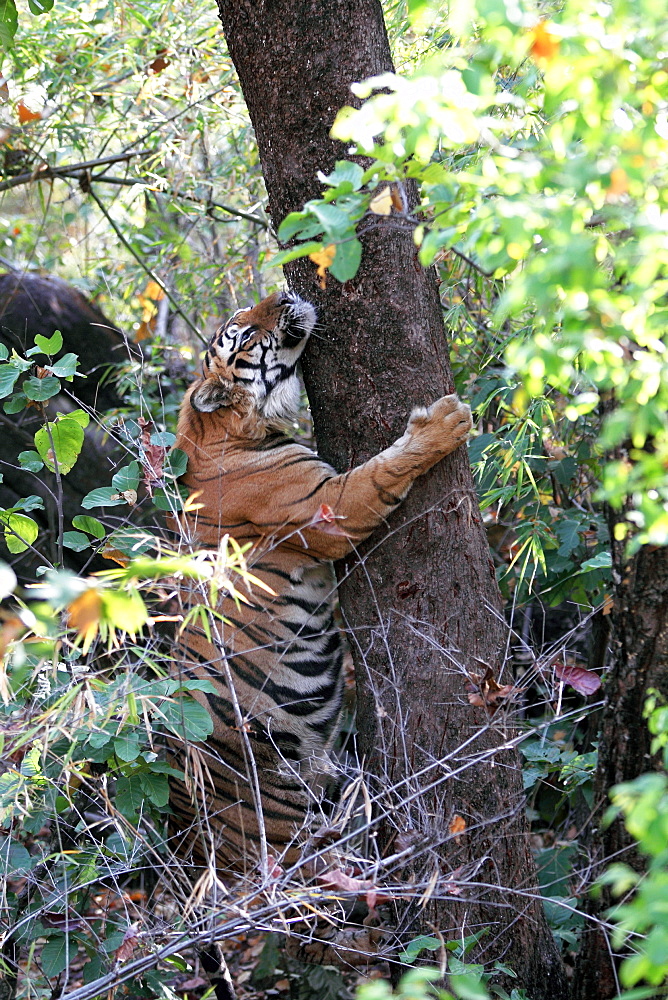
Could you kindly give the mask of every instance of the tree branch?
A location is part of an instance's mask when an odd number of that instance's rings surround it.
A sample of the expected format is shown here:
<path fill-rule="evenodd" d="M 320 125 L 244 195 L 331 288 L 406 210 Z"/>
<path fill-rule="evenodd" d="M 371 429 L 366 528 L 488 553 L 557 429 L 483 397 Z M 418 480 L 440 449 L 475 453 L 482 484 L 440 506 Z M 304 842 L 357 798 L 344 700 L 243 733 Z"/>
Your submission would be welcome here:
<path fill-rule="evenodd" d="M 154 152 L 150 150 L 139 150 L 135 152 L 127 152 L 116 154 L 79 163 L 59 166 L 52 166 L 45 162 L 39 165 L 35 170 L 18 175 L 8 180 L 0 182 L 0 192 L 38 180 L 51 179 L 57 177 L 75 176 L 95 167 L 128 160 L 136 156 L 144 156 Z"/>

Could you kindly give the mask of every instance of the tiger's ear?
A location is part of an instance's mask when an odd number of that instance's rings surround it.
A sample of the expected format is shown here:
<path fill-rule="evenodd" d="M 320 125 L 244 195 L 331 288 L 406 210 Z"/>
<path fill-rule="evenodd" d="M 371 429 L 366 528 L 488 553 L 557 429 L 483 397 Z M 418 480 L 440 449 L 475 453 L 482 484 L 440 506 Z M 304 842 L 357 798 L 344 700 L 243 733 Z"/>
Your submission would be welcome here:
<path fill-rule="evenodd" d="M 195 386 L 190 396 L 190 404 L 197 412 L 211 412 L 232 404 L 233 400 L 233 383 L 218 376 L 214 375 L 203 378 Z"/>

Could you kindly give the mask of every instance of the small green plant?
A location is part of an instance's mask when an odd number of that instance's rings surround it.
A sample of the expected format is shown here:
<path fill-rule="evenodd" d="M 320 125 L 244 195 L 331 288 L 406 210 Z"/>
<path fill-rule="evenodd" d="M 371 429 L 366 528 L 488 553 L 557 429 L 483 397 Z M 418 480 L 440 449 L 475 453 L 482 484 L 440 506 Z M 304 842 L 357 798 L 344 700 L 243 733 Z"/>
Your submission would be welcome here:
<path fill-rule="evenodd" d="M 668 708 L 658 691 L 651 691 L 644 710 L 652 736 L 651 753 L 662 753 L 663 768 L 612 788 L 610 794 L 613 805 L 607 813 L 606 823 L 622 816 L 628 831 L 637 840 L 638 848 L 648 859 L 647 871 L 643 875 L 623 863 L 612 864 L 599 881 L 611 885 L 614 896 L 625 896 L 627 900 L 611 909 L 608 916 L 617 925 L 612 944 L 617 948 L 623 944 L 633 952 L 621 965 L 620 980 L 625 987 L 633 987 L 644 981 L 652 986 L 648 989 L 638 988 L 625 996 L 636 998 L 657 996 L 656 987 L 665 986 L 668 981 L 668 911 L 666 907 L 668 887 Z"/>

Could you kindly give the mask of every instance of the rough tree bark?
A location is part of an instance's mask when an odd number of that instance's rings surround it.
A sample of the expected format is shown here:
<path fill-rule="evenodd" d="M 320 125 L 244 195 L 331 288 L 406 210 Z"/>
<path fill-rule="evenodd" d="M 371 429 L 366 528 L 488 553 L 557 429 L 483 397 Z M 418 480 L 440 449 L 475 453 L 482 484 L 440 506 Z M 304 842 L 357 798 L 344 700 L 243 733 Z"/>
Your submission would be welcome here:
<path fill-rule="evenodd" d="M 594 784 L 595 809 L 591 820 L 589 843 L 592 864 L 589 874 L 590 886 L 611 860 L 624 862 L 640 872 L 646 870 L 646 860 L 638 854 L 621 818 L 602 829 L 600 822 L 609 802 L 609 789 L 616 784 L 632 780 L 655 767 L 660 759 L 650 754 L 651 737 L 642 712 L 649 688 L 656 688 L 668 700 L 668 548 L 645 546 L 630 561 L 624 556 L 625 542 L 615 541 L 611 523 L 615 591 L 612 615 L 612 644 L 610 668 L 605 690 L 606 702 L 601 723 L 598 764 Z M 621 957 L 612 954 L 608 936 L 601 927 L 592 924 L 585 930 L 573 983 L 572 1000 L 609 1000 L 619 993 L 616 972 Z M 587 901 L 587 911 L 592 916 L 602 917 L 615 900 L 606 886 L 601 895 Z"/>
<path fill-rule="evenodd" d="M 498 672 L 504 633 L 499 598 L 465 451 L 461 449 L 422 479 L 387 526 L 384 539 L 374 534 L 358 560 L 338 567 L 342 608 L 352 641 L 357 674 L 360 747 L 367 768 L 387 791 L 378 804 L 390 812 L 380 839 L 388 855 L 407 845 L 418 860 L 394 878 L 433 881 L 430 901 L 402 913 L 404 940 L 425 928 L 437 928 L 446 940 L 484 930 L 478 956 L 487 961 L 503 957 L 533 1000 L 565 996 L 562 966 L 535 892 L 535 871 L 527 840 L 521 777 L 515 752 L 500 749 L 512 732 L 467 703 L 466 672 L 484 673 L 488 665 Z M 411 236 L 378 221 L 365 235 L 362 266 L 356 278 L 342 286 L 332 279 L 320 290 L 312 263 L 301 261 L 288 268 L 289 284 L 318 306 L 321 325 L 308 350 L 304 370 L 320 453 L 340 471 L 367 459 L 402 433 L 412 406 L 427 404 L 453 388 L 435 275 L 419 266 Z M 275 225 L 320 192 L 317 171 L 329 171 L 346 150 L 328 137 L 337 109 L 351 102 L 349 83 L 393 68 L 380 5 L 376 0 L 218 0 L 221 18 L 256 134 Z M 465 766 L 460 776 L 448 779 L 449 770 Z M 488 757 L 466 768 L 479 753 Z"/>

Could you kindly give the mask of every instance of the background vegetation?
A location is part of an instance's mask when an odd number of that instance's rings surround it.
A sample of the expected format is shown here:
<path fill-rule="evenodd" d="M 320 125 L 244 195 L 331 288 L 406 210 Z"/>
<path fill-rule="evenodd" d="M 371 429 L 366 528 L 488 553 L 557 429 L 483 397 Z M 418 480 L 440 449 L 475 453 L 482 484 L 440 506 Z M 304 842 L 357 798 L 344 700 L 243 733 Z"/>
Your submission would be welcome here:
<path fill-rule="evenodd" d="M 587 882 L 587 819 L 591 810 L 600 680 L 606 677 L 604 626 L 613 606 L 612 541 L 625 545 L 625 560 L 668 541 L 666 314 L 667 29 L 663 12 L 647 1 L 549 6 L 482 0 L 477 4 L 387 3 L 386 14 L 400 75 L 357 86 L 362 108 L 340 113 L 334 132 L 359 159 L 344 160 L 323 183 L 323 197 L 271 230 L 251 127 L 211 4 L 58 3 L 21 9 L 16 33 L 10 2 L 1 7 L 3 45 L 0 120 L 2 261 L 7 268 L 57 274 L 90 296 L 144 350 L 144 360 L 118 364 L 111 373 L 124 400 L 116 411 L 96 414 L 70 404 L 77 387 L 77 359 L 62 340 L 38 338 L 0 359 L 4 419 L 40 418 L 30 448 L 1 460 L 45 479 L 55 494 L 81 454 L 84 430 L 91 419 L 119 446 L 112 463 L 71 523 L 61 522 L 55 556 L 32 517 L 41 497 L 29 494 L 0 514 L 5 539 L 0 684 L 5 771 L 0 777 L 1 865 L 7 880 L 2 902 L 7 966 L 21 952 L 18 996 L 99 996 L 122 976 L 135 977 L 137 995 L 188 995 L 184 944 L 210 933 L 212 916 L 196 910 L 190 888 L 169 863 L 163 843 L 169 767 L 159 749 L 165 732 L 202 739 L 211 728 L 207 715 L 168 675 L 169 656 L 158 631 L 174 573 L 199 579 L 205 600 L 247 572 L 241 552 L 185 558 L 170 552 L 158 527 L 159 511 L 180 506 L 181 455 L 171 452 L 183 364 L 196 369 L 198 351 L 224 313 L 277 287 L 280 263 L 300 254 L 311 256 L 324 281 L 349 280 L 359 264 L 358 228 L 380 221 L 412 229 L 421 265 L 437 267 L 459 393 L 472 401 L 478 423 L 470 448 L 500 584 L 509 607 L 509 670 L 523 693 L 525 779 L 548 916 L 572 966 L 581 943 Z M 647 862 L 644 873 L 614 865 L 605 876 L 624 903 L 605 917 L 614 949 L 629 947 L 619 989 L 646 982 L 653 997 L 668 973 L 664 908 L 668 843 L 666 771 L 658 758 L 655 770 L 612 794 Z M 402 958 L 407 963 L 436 950 L 460 996 L 484 995 L 491 970 L 465 968 L 466 945 L 425 938 Z M 264 885 L 251 889 L 224 932 L 229 939 L 267 925 L 292 899 L 269 900 Z M 656 755 L 666 751 L 667 711 L 656 693 L 647 707 Z M 63 572 L 68 550 L 106 561 L 104 574 Z M 17 583 L 11 565 L 30 547 L 38 590 Z M 409 213 L 404 195 L 408 181 L 419 186 L 420 208 Z M 263 986 L 274 970 L 268 957 L 252 988 Z M 373 983 L 365 999 L 387 995 L 387 987 Z M 156 866 L 172 876 L 153 886 Z"/>

